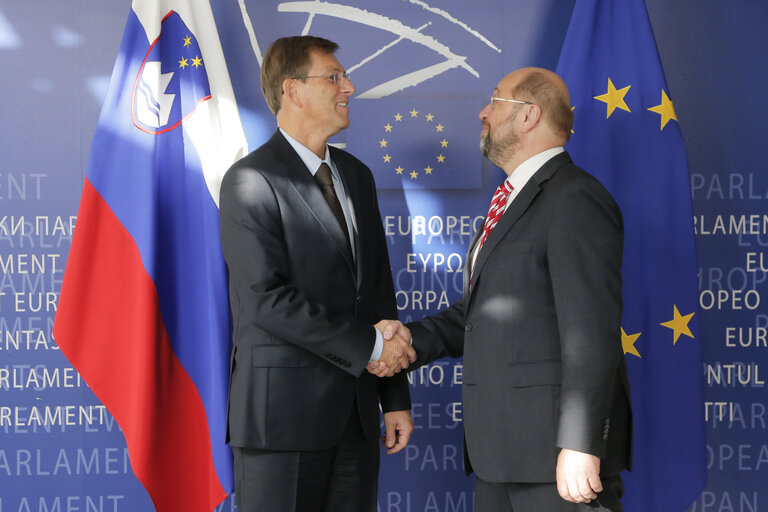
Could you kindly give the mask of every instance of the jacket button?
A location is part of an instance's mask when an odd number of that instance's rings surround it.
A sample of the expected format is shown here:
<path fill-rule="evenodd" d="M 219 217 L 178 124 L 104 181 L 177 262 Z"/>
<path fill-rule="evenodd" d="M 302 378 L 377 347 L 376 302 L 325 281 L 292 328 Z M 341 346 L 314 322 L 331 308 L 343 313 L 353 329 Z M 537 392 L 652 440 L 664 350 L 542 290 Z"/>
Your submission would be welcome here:
<path fill-rule="evenodd" d="M 465 331 L 468 332 L 472 331 L 473 327 L 471 324 L 467 324 L 465 327 Z"/>

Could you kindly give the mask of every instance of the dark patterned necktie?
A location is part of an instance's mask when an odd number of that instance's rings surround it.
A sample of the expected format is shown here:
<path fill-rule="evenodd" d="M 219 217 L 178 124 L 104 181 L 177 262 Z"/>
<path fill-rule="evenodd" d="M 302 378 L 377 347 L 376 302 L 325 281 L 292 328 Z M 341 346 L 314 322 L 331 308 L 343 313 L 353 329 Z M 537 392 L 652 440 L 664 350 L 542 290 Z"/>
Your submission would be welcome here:
<path fill-rule="evenodd" d="M 342 208 L 335 190 L 331 174 L 331 169 L 324 161 L 320 166 L 314 177 L 319 186 L 324 197 L 336 218 L 343 232 L 348 243 L 351 247 L 347 225 Z"/>

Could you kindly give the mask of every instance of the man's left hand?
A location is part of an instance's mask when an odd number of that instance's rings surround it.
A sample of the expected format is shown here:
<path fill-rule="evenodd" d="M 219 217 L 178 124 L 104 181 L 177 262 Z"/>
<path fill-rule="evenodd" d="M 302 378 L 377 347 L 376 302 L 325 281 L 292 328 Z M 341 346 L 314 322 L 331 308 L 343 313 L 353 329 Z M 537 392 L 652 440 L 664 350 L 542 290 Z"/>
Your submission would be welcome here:
<path fill-rule="evenodd" d="M 409 409 L 384 413 L 385 435 L 382 439 L 382 445 L 386 447 L 388 455 L 396 453 L 402 450 L 408 443 L 414 428 L 414 426 Z"/>
<path fill-rule="evenodd" d="M 588 503 L 597 497 L 597 493 L 601 492 L 603 488 L 599 474 L 600 470 L 600 458 L 590 454 L 562 448 L 557 460 L 556 475 L 558 492 L 562 498 L 568 501 L 578 503 Z"/>

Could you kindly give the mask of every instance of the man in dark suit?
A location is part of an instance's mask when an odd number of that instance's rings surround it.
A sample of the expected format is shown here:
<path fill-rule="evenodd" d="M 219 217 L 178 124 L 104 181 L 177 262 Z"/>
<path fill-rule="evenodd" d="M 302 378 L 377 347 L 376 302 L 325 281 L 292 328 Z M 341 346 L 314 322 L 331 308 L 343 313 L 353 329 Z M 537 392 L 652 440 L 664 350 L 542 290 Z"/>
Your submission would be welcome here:
<path fill-rule="evenodd" d="M 379 380 L 364 370 L 368 362 L 382 358 L 398 370 L 416 356 L 404 339 L 385 340 L 372 324 L 383 318 L 397 318 L 394 290 L 374 183 L 369 169 L 352 155 L 327 145 L 328 138 L 348 126 L 348 99 L 355 90 L 334 54 L 337 44 L 324 39 L 308 36 L 277 39 L 265 53 L 261 74 L 262 89 L 279 127 L 270 140 L 230 168 L 222 181 L 220 201 L 221 239 L 228 268 L 234 339 L 227 432 L 234 454 L 237 506 L 241 512 L 339 511 L 360 512 L 376 510 L 379 451 L 379 400 L 383 410 L 388 454 L 403 449 L 413 429 L 406 375 Z"/>
<path fill-rule="evenodd" d="M 575 165 L 562 147 L 568 139 L 573 121 L 567 88 L 558 75 L 544 69 L 524 68 L 505 77 L 494 91 L 490 102 L 481 112 L 481 152 L 509 176 L 496 192 L 484 226 L 472 240 L 465 267 L 463 298 L 444 312 L 409 325 L 418 357 L 416 366 L 444 356 L 463 357 L 463 396 L 466 463 L 477 475 L 475 511 L 553 512 L 587 510 L 621 510 L 623 487 L 619 473 L 631 464 L 631 416 L 627 374 L 620 338 L 623 225 L 619 207 L 596 179 Z M 385 375 L 386 364 L 372 363 L 368 369 Z M 385 334 L 406 329 L 394 321 Z"/>

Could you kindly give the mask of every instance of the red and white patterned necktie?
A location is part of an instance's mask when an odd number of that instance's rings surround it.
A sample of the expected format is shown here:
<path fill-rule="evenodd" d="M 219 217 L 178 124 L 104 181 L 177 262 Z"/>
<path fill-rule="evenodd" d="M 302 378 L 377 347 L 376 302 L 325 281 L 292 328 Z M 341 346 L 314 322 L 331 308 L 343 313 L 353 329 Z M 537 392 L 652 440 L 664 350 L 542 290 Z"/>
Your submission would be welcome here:
<path fill-rule="evenodd" d="M 484 224 L 483 231 L 477 250 L 478 255 L 485 241 L 498 222 L 501 218 L 505 210 L 507 198 L 513 190 L 513 186 L 509 184 L 509 182 L 505 180 L 497 189 L 492 199 L 490 207 Z"/>

